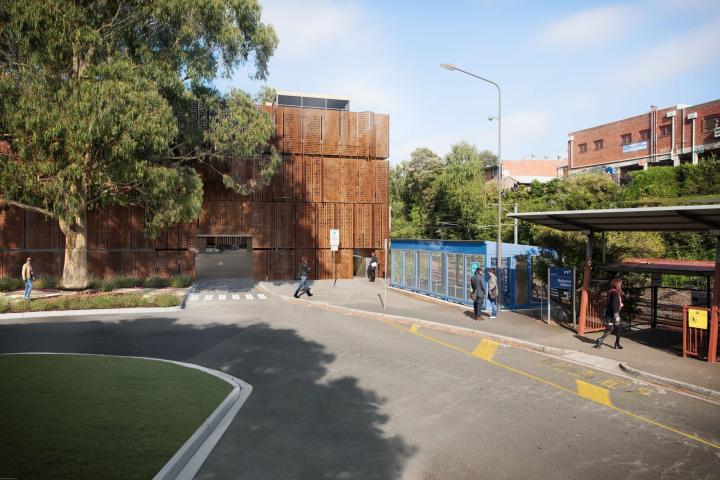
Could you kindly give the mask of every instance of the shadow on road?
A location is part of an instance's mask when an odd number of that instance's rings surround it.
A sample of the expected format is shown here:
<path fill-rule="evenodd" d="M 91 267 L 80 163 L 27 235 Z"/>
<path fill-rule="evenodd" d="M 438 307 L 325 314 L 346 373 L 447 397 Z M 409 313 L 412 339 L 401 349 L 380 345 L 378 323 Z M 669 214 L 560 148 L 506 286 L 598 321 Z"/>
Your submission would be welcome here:
<path fill-rule="evenodd" d="M 0 326 L 0 352 L 46 351 L 148 356 L 187 361 L 219 369 L 253 384 L 253 393 L 206 462 L 196 478 L 205 480 L 234 478 L 253 479 L 395 479 L 400 477 L 406 463 L 417 449 L 398 437 L 387 437 L 382 428 L 389 418 L 381 412 L 384 400 L 371 391 L 361 388 L 354 377 L 326 378 L 327 368 L 336 358 L 321 344 L 304 339 L 291 329 L 275 329 L 262 322 L 245 325 L 180 325 L 171 318 L 148 317 L 120 323 L 89 322 L 16 325 Z"/>

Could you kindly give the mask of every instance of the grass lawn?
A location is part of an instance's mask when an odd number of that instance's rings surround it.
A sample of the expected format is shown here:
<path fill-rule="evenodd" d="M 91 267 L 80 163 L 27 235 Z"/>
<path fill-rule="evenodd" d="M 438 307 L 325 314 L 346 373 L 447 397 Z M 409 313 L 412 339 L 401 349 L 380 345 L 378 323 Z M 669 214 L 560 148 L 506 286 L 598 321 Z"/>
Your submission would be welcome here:
<path fill-rule="evenodd" d="M 203 372 L 162 362 L 118 357 L 102 357 L 75 355 L 0 355 L 0 478 L 8 477 L 20 480 L 39 479 L 151 479 L 232 390 L 229 384 Z"/>
<path fill-rule="evenodd" d="M 13 302 L 0 300 L 0 313 L 12 313 L 69 310 L 100 309 L 126 308 L 137 307 L 168 307 L 180 305 L 181 300 L 178 296 L 166 293 L 145 297 L 141 293 L 119 294 L 111 293 L 109 294 L 95 294 L 63 295 L 55 297 L 33 299 L 29 301 L 19 300 Z"/>

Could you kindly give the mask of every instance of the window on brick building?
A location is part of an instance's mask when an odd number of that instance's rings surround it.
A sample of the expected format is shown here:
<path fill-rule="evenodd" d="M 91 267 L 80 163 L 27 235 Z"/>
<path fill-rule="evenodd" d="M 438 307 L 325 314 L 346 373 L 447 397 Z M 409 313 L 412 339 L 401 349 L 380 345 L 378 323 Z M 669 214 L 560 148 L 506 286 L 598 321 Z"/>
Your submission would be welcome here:
<path fill-rule="evenodd" d="M 583 143 L 578 145 L 579 151 L 579 153 L 583 153 L 587 152 L 587 144 L 585 143 Z"/>
<path fill-rule="evenodd" d="M 625 134 L 621 135 L 621 144 L 624 145 L 632 143 L 632 134 L 630 133 Z"/>
<path fill-rule="evenodd" d="M 659 136 L 661 137 L 670 136 L 671 134 L 671 125 L 661 125 L 659 128 Z"/>
<path fill-rule="evenodd" d="M 638 133 L 640 133 L 640 140 L 649 140 L 650 132 L 649 128 L 644 130 L 642 130 Z"/>
<path fill-rule="evenodd" d="M 706 116 L 703 121 L 703 132 L 714 132 L 716 128 L 720 128 L 720 114 L 714 115 Z"/>
<path fill-rule="evenodd" d="M 603 149 L 603 140 L 601 139 L 599 140 L 595 140 L 594 143 L 594 148 L 595 150 L 599 150 Z"/>

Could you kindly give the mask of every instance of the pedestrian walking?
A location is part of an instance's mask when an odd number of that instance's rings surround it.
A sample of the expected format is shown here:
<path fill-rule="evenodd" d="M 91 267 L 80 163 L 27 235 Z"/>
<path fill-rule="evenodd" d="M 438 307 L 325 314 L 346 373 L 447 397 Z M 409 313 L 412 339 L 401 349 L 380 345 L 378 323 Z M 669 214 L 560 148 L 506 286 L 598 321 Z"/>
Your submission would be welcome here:
<path fill-rule="evenodd" d="M 34 279 L 35 279 L 30 257 L 28 257 L 25 264 L 23 264 L 21 272 L 21 277 L 25 284 L 24 297 L 25 300 L 29 300 L 31 293 Z"/>
<path fill-rule="evenodd" d="M 491 314 L 490 318 L 496 318 L 497 314 L 498 283 L 496 275 L 494 269 L 489 269 L 489 277 L 487 285 L 487 294 L 491 309 Z"/>
<path fill-rule="evenodd" d="M 614 333 L 616 338 L 615 343 L 613 348 L 618 349 L 624 348 L 620 344 L 620 337 L 621 325 L 620 312 L 623 306 L 622 297 L 622 279 L 618 278 L 614 278 L 611 282 L 606 306 L 603 313 L 604 320 L 606 324 L 606 329 L 602 336 L 595 341 L 594 348 L 601 348 L 603 342 L 609 334 Z"/>
<path fill-rule="evenodd" d="M 308 278 L 311 268 L 309 267 L 307 257 L 302 257 L 300 262 L 298 278 L 299 280 L 299 284 L 294 294 L 294 297 L 297 298 L 305 291 L 309 297 L 313 296 L 308 285 Z"/>
<path fill-rule="evenodd" d="M 375 252 L 373 252 L 367 271 L 367 275 L 370 282 L 375 282 L 377 268 L 378 266 L 378 260 Z"/>
<path fill-rule="evenodd" d="M 484 307 L 486 291 L 486 286 L 483 269 L 478 267 L 471 278 L 471 292 L 470 297 L 473 302 L 475 320 L 478 321 L 482 320 L 481 313 Z"/>

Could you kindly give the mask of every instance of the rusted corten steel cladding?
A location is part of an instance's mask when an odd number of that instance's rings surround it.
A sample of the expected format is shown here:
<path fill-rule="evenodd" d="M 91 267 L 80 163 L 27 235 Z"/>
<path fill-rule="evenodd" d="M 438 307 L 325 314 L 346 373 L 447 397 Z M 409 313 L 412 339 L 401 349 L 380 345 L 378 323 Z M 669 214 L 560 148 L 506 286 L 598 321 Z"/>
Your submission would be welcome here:
<path fill-rule="evenodd" d="M 313 278 L 333 278 L 334 269 L 338 278 L 350 278 L 353 274 L 353 251 L 368 256 L 377 249 L 381 273 L 383 265 L 382 250 L 384 239 L 389 237 L 389 116 L 380 114 L 272 105 L 260 107 L 272 116 L 276 126 L 275 147 L 283 156 L 283 164 L 269 186 L 256 188 L 250 195 L 240 195 L 224 187 L 218 175 L 200 170 L 204 183 L 204 199 L 201 217 L 194 222 L 174 226 L 153 240 L 147 238 L 143 231 L 142 211 L 136 208 L 111 208 L 90 213 L 88 217 L 88 241 L 90 270 L 93 275 L 165 276 L 195 273 L 195 252 L 198 236 L 235 235 L 252 237 L 253 261 L 253 276 L 255 280 L 296 278 L 299 259 L 304 256 L 309 259 Z M 32 256 L 35 270 L 43 274 L 61 275 L 64 256 L 64 238 L 56 222 L 38 214 L 12 207 L 0 212 L 0 276 L 17 276 L 26 256 Z M 223 161 L 224 168 L 231 170 L 242 181 L 254 180 L 259 183 L 261 158 Z M 333 228 L 341 229 L 340 250 L 334 255 L 330 250 L 328 231 Z"/>

